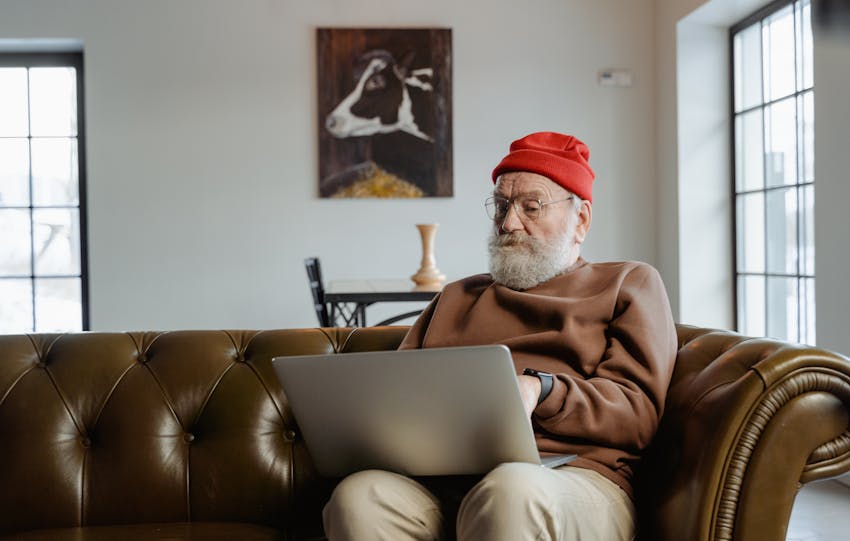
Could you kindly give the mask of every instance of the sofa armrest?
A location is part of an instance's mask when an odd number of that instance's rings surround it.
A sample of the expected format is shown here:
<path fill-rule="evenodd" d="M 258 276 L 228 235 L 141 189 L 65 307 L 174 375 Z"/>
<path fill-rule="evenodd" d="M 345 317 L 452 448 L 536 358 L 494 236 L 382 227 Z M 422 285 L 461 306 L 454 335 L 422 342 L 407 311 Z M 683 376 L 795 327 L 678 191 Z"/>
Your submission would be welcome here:
<path fill-rule="evenodd" d="M 755 339 L 728 332 L 679 325 L 680 348 L 663 418 L 657 435 L 638 471 L 638 499 L 641 539 L 670 540 L 784 539 L 796 492 L 804 482 L 840 475 L 850 469 L 850 360 L 825 350 L 766 339 Z"/>

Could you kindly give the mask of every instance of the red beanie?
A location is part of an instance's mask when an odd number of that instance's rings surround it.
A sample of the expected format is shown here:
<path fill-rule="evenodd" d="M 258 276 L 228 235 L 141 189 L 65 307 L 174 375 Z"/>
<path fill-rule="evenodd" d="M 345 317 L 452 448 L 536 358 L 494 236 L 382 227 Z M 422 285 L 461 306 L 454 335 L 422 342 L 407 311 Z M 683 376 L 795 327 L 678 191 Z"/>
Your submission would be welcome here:
<path fill-rule="evenodd" d="M 520 171 L 532 172 L 545 176 L 585 200 L 592 201 L 592 185 L 595 175 L 589 164 L 589 149 L 584 143 L 575 137 L 553 132 L 537 132 L 526 136 L 513 142 L 510 146 L 510 151 L 493 170 L 492 177 L 494 184 L 500 175 L 507 172 Z"/>

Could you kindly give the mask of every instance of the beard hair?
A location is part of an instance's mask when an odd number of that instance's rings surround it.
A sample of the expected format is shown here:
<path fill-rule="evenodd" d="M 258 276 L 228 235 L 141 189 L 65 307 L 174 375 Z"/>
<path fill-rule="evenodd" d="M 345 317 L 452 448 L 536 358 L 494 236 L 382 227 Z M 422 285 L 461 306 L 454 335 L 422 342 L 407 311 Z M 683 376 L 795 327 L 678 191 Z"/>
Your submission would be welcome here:
<path fill-rule="evenodd" d="M 566 270 L 565 258 L 572 239 L 568 232 L 549 242 L 533 237 L 525 233 L 517 231 L 500 235 L 496 230 L 491 235 L 488 243 L 489 249 L 489 269 L 494 281 L 515 290 L 526 290 L 545 282 L 562 273 Z"/>

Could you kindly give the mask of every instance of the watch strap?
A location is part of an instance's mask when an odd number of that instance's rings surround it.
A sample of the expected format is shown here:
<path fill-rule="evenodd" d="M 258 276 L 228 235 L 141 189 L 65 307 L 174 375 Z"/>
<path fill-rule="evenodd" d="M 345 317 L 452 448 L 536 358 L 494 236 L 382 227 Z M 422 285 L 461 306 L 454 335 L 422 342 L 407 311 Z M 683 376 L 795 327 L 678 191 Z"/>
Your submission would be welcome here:
<path fill-rule="evenodd" d="M 546 399 L 551 392 L 554 386 L 553 375 L 549 373 L 536 370 L 532 368 L 524 368 L 522 374 L 525 375 L 529 375 L 537 377 L 540 381 L 541 385 L 541 391 L 537 403 L 538 406 Z"/>

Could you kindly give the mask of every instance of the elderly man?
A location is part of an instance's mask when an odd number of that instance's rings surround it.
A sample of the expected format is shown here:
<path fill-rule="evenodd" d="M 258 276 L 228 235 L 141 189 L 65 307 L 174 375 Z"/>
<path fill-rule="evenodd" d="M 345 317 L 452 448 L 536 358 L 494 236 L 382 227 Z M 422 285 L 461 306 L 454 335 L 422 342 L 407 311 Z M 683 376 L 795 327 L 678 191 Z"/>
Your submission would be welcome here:
<path fill-rule="evenodd" d="M 662 411 L 676 351 L 676 335 L 665 290 L 656 269 L 639 262 L 589 263 L 580 257 L 580 247 L 591 225 L 592 173 L 587 146 L 573 136 L 543 131 L 512 142 L 509 153 L 491 173 L 496 188 L 485 204 L 494 225 L 490 243 L 490 274 L 473 276 L 447 285 L 417 320 L 402 343 L 403 349 L 504 343 L 513 352 L 523 400 L 531 418 L 540 452 L 577 453 L 577 460 L 556 470 L 520 463 L 503 464 L 462 490 L 455 524 L 447 523 L 454 513 L 452 492 L 439 483 L 380 471 L 364 471 L 349 476 L 337 486 L 324 512 L 326 534 L 332 540 L 367 540 L 438 539 L 455 529 L 459 540 L 631 540 L 635 533 L 631 480 L 633 469 L 655 433 Z"/>

